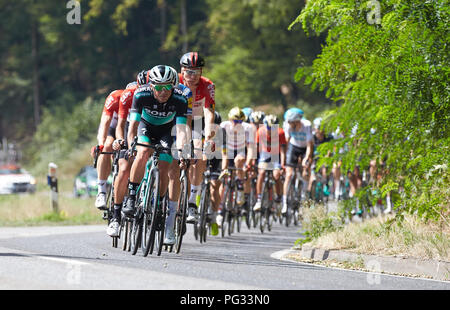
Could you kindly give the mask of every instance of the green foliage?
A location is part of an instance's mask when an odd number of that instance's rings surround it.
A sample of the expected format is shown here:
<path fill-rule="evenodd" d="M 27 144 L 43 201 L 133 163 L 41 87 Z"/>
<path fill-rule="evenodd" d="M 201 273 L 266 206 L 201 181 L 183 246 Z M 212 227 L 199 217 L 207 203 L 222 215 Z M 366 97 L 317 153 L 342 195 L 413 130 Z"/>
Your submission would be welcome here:
<path fill-rule="evenodd" d="M 314 208 L 305 210 L 306 214 L 304 221 L 302 223 L 302 228 L 305 230 L 303 234 L 305 238 L 298 239 L 295 243 L 295 245 L 302 245 L 312 241 L 318 238 L 319 236 L 342 229 L 343 225 L 342 226 L 343 221 L 340 215 L 332 213 L 328 214 L 323 206 L 317 206 Z"/>
<path fill-rule="evenodd" d="M 92 140 L 96 133 L 102 109 L 102 102 L 93 101 L 90 97 L 80 103 L 71 110 L 61 107 L 55 107 L 51 110 L 46 108 L 43 114 L 42 121 L 33 137 L 32 142 L 26 147 L 25 152 L 28 162 L 35 166 L 34 170 L 41 172 L 45 171 L 49 162 L 59 162 L 69 156 L 78 147 L 87 142 Z"/>
<path fill-rule="evenodd" d="M 346 145 L 349 150 L 342 158 L 344 171 L 351 169 L 358 163 L 356 159 L 361 158 L 360 165 L 365 168 L 371 159 L 376 159 L 378 163 L 385 161 L 387 169 L 381 186 L 383 193 L 399 190 L 401 203 L 396 205 L 398 211 L 417 213 L 427 219 L 442 219 L 448 216 L 450 195 L 445 189 L 450 187 L 448 171 L 441 168 L 437 174 L 435 167 L 447 167 L 450 163 L 450 91 L 448 84 L 450 71 L 448 50 L 450 14 L 448 1 L 424 1 L 420 0 L 402 1 L 391 0 L 381 1 L 381 24 L 368 24 L 367 16 L 370 11 L 366 3 L 361 1 L 311 0 L 290 27 L 300 22 L 305 32 L 317 34 L 327 33 L 326 45 L 311 66 L 301 67 L 295 78 L 321 90 L 327 90 L 327 96 L 339 104 L 339 108 L 327 118 L 325 128 L 329 131 L 339 128 L 346 137 L 334 143 L 329 143 L 321 147 L 322 152 L 333 151 L 334 146 L 341 147 Z M 323 158 L 321 161 L 330 163 L 337 160 L 339 155 L 337 151 L 332 158 Z M 351 129 L 357 124 L 357 134 L 350 135 Z"/>

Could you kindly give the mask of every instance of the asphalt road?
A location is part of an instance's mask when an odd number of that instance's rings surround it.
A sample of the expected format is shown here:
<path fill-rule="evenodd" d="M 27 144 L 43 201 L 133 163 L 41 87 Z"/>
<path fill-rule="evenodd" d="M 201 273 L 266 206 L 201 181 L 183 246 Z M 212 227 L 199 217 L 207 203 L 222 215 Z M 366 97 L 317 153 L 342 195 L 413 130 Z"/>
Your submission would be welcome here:
<path fill-rule="evenodd" d="M 218 236 L 209 238 L 206 244 L 201 244 L 193 238 L 192 225 L 188 225 L 188 231 L 180 254 L 163 252 L 161 256 L 152 255 L 144 258 L 141 251 L 134 256 L 120 248 L 111 248 L 111 239 L 105 233 L 106 226 L 37 227 L 17 228 L 0 228 L 0 289 L 141 289 L 164 290 L 302 290 L 423 290 L 450 289 L 450 283 L 423 279 L 402 277 L 339 269 L 278 260 L 281 251 L 289 249 L 300 236 L 298 227 L 284 227 L 276 224 L 271 232 L 262 234 L 257 230 L 248 230 L 245 226 L 241 232 L 225 238 Z"/>

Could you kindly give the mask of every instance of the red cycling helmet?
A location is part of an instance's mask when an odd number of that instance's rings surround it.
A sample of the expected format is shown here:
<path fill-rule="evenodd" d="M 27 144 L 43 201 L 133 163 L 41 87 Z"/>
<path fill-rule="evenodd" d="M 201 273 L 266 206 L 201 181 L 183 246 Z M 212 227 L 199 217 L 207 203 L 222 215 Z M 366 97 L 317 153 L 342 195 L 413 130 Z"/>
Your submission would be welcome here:
<path fill-rule="evenodd" d="M 204 67 L 205 63 L 204 57 L 200 56 L 198 52 L 188 52 L 182 56 L 180 60 L 180 64 L 182 67 L 193 68 L 199 68 Z"/>

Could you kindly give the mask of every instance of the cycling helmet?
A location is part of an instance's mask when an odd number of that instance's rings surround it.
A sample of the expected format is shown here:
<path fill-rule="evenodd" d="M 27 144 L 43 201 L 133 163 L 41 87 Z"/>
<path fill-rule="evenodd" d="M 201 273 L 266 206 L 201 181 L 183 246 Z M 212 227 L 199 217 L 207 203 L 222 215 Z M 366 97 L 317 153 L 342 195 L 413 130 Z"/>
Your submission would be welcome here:
<path fill-rule="evenodd" d="M 140 72 L 139 72 L 137 76 L 137 82 L 138 86 L 144 85 L 148 83 L 147 76 L 147 72 L 148 71 L 144 70 Z"/>
<path fill-rule="evenodd" d="M 193 68 L 199 68 L 204 67 L 205 63 L 204 57 L 200 56 L 198 52 L 188 52 L 182 56 L 180 60 L 180 64 L 182 67 Z"/>
<path fill-rule="evenodd" d="M 285 120 L 286 121 L 288 122 L 301 121 L 303 115 L 296 110 L 291 109 L 287 111 L 284 116 Z"/>
<path fill-rule="evenodd" d="M 264 112 L 260 111 L 254 111 L 256 112 L 252 112 L 250 116 L 250 120 L 253 124 L 254 123 L 258 124 L 262 122 L 265 116 Z"/>
<path fill-rule="evenodd" d="M 248 122 L 251 114 L 253 112 L 252 108 L 248 107 L 244 108 L 242 110 L 246 116 L 246 120 L 244 121 Z"/>
<path fill-rule="evenodd" d="M 134 87 L 138 85 L 139 84 L 135 81 L 128 83 L 126 87 L 126 89 L 129 89 Z"/>
<path fill-rule="evenodd" d="M 155 66 L 147 72 L 147 80 L 152 83 L 155 84 L 171 84 L 175 87 L 178 86 L 179 82 L 178 75 L 175 69 L 169 66 L 165 65 L 159 65 Z"/>
<path fill-rule="evenodd" d="M 304 114 L 303 110 L 294 107 L 289 109 L 284 113 L 284 117 L 283 117 L 285 121 L 287 121 L 287 117 L 288 113 L 293 112 L 298 113 L 301 117 L 302 119 Z"/>
<path fill-rule="evenodd" d="M 279 123 L 278 117 L 275 115 L 272 114 L 265 116 L 263 121 L 264 123 L 267 127 L 272 127 L 274 125 Z"/>
<path fill-rule="evenodd" d="M 313 125 L 314 129 L 320 129 L 321 121 L 322 123 L 322 118 L 320 117 L 316 118 L 313 121 Z"/>
<path fill-rule="evenodd" d="M 215 111 L 214 114 L 214 123 L 219 125 L 220 124 L 222 123 L 222 118 L 219 112 L 217 111 Z"/>
<path fill-rule="evenodd" d="M 234 107 L 229 111 L 228 118 L 231 120 L 239 120 L 244 121 L 246 117 L 243 111 L 238 107 Z"/>

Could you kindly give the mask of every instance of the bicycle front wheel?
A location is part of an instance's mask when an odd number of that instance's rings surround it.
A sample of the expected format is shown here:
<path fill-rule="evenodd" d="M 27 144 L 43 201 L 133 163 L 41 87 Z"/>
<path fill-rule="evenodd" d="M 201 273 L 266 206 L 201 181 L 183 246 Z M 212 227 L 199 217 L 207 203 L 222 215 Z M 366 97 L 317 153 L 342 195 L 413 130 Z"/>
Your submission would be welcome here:
<path fill-rule="evenodd" d="M 207 228 L 207 217 L 210 200 L 210 193 L 209 184 L 206 184 L 206 187 L 204 184 L 202 194 L 201 192 L 200 208 L 199 229 L 200 243 L 206 242 Z"/>
<path fill-rule="evenodd" d="M 150 181 L 146 193 L 144 203 L 144 208 L 145 228 L 144 233 L 143 246 L 144 256 L 147 256 L 148 254 L 152 254 L 154 246 L 155 234 L 157 222 L 157 211 L 159 200 L 159 173 L 157 173 L 157 170 L 153 170 L 150 176 Z"/>
<path fill-rule="evenodd" d="M 188 202 L 188 185 L 187 176 L 184 175 L 181 182 L 181 187 L 180 196 L 178 204 L 175 225 L 175 234 L 176 238 L 175 249 L 177 255 L 180 251 L 182 242 L 186 229 L 186 220 L 187 214 L 186 214 Z"/>

